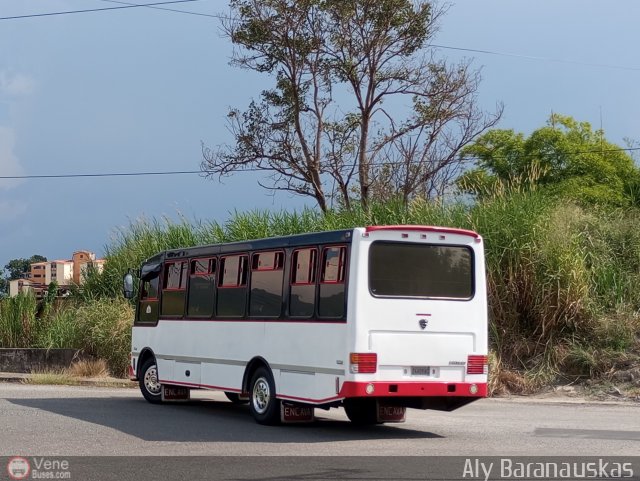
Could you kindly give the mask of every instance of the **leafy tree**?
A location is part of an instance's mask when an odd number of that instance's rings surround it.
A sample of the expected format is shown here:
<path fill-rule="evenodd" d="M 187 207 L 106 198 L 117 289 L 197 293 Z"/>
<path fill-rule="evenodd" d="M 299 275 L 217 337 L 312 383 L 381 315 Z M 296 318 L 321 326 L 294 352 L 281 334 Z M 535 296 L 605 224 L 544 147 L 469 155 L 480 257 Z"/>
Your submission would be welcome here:
<path fill-rule="evenodd" d="M 444 10 L 422 0 L 231 0 L 232 17 L 222 27 L 236 48 L 231 62 L 239 67 L 270 75 L 275 79 L 275 87 L 262 92 L 260 100 L 253 100 L 245 112 L 232 108 L 228 115 L 228 125 L 236 144 L 210 148 L 204 146 L 201 168 L 209 177 L 226 175 L 245 170 L 263 171 L 271 175 L 263 187 L 312 197 L 324 212 L 332 197 L 348 208 L 357 200 L 366 208 L 373 198 L 399 196 L 406 204 L 415 195 L 436 196 L 451 180 L 451 174 L 459 165 L 458 151 L 499 120 L 501 106 L 492 116 L 482 113 L 475 102 L 480 78 L 467 61 L 452 65 L 436 58 L 429 46 Z"/>
<path fill-rule="evenodd" d="M 8 293 L 9 285 L 9 281 L 25 277 L 30 270 L 30 264 L 38 262 L 43 262 L 48 261 L 46 257 L 39 255 L 34 255 L 29 258 L 24 258 L 12 259 L 4 266 L 3 275 L 0 279 L 0 295 Z"/>
<path fill-rule="evenodd" d="M 8 262 L 4 267 L 6 274 L 5 276 L 7 280 L 11 280 L 18 279 L 22 277 L 30 271 L 30 266 L 32 263 L 43 262 L 47 261 L 46 257 L 39 255 L 34 255 L 29 258 L 23 258 L 13 259 Z"/>
<path fill-rule="evenodd" d="M 528 190 L 535 188 L 543 188 L 552 193 L 570 197 L 582 202 L 618 205 L 627 205 L 633 201 L 632 195 L 640 177 L 632 158 L 618 146 L 606 140 L 602 130 L 593 130 L 588 122 L 579 122 L 569 116 L 552 114 L 544 127 L 536 130 L 528 137 L 510 130 L 490 130 L 462 150 L 462 158 L 475 161 L 475 168 L 468 171 L 458 179 L 457 183 L 462 191 L 481 197 L 494 195 L 506 189 Z"/>

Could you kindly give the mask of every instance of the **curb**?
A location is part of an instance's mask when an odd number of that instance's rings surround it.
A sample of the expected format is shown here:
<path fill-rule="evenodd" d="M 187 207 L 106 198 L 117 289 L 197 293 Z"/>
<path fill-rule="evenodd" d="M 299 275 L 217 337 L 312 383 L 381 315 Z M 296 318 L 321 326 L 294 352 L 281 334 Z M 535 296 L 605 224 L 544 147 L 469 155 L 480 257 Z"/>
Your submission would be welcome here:
<path fill-rule="evenodd" d="M 70 383 L 52 384 L 49 385 L 80 386 L 109 387 L 128 388 L 133 388 L 137 387 L 137 383 L 128 379 L 108 378 L 95 379 L 87 378 L 72 378 Z M 25 373 L 0 373 L 0 382 L 15 383 L 38 385 L 40 383 L 30 383 L 31 374 Z"/>

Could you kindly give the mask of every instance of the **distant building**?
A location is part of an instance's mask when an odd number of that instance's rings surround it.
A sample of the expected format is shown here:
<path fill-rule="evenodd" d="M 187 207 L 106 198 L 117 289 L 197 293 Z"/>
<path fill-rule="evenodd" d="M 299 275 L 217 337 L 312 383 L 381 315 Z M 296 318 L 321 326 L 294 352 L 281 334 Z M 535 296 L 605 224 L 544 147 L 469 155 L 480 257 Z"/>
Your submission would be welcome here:
<path fill-rule="evenodd" d="M 23 292 L 27 292 L 33 289 L 31 281 L 28 279 L 17 279 L 9 281 L 9 293 L 10 297 L 16 297 L 19 293 Z"/>
<path fill-rule="evenodd" d="M 84 283 L 88 269 L 92 266 L 99 272 L 102 272 L 105 263 L 105 259 L 96 259 L 95 253 L 83 250 L 74 252 L 71 260 L 58 260 L 34 263 L 30 265 L 30 269 L 25 279 L 19 279 L 10 281 L 9 295 L 13 297 L 17 295 L 21 292 L 33 291 L 37 299 L 43 298 L 46 294 L 51 283 L 55 281 L 59 287 L 58 295 L 63 295 L 69 292 L 68 287 L 74 284 L 80 286 Z"/>
<path fill-rule="evenodd" d="M 58 285 L 70 285 L 73 281 L 73 273 L 74 265 L 73 261 L 65 260 L 56 260 L 50 262 L 50 279 L 49 283 L 54 281 L 58 283 Z"/>

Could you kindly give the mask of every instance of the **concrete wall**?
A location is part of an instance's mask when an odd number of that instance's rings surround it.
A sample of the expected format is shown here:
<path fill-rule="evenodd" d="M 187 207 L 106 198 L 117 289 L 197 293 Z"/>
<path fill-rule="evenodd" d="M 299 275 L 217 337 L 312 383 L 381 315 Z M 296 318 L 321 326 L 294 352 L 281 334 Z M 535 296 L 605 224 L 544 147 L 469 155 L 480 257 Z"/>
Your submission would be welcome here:
<path fill-rule="evenodd" d="M 0 372 L 25 373 L 29 373 L 33 371 L 57 370 L 69 367 L 72 361 L 82 357 L 80 351 L 75 349 L 30 349 L 0 348 Z"/>

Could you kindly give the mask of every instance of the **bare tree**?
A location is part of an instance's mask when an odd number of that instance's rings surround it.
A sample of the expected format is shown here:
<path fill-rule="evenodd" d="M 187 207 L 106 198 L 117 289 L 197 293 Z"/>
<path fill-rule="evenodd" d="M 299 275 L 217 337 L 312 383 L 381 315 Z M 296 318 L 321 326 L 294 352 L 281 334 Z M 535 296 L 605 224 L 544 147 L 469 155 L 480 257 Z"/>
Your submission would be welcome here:
<path fill-rule="evenodd" d="M 230 110 L 228 120 L 236 145 L 224 145 L 214 149 L 203 146 L 202 170 L 209 176 L 224 175 L 243 170 L 261 170 L 269 173 L 270 183 L 265 187 L 313 197 L 324 212 L 328 207 L 328 199 L 333 198 L 348 208 L 357 200 L 366 208 L 372 198 L 400 197 L 406 203 L 415 195 L 439 195 L 460 162 L 458 152 L 497 121 L 502 109 L 489 116 L 477 108 L 476 97 L 480 77 L 466 62 L 450 67 L 432 56 L 429 45 L 444 10 L 424 1 L 397 0 L 231 0 L 233 17 L 222 26 L 236 48 L 233 57 L 234 65 L 275 76 L 275 87 L 262 93 L 260 102 L 252 101 L 247 111 Z"/>

